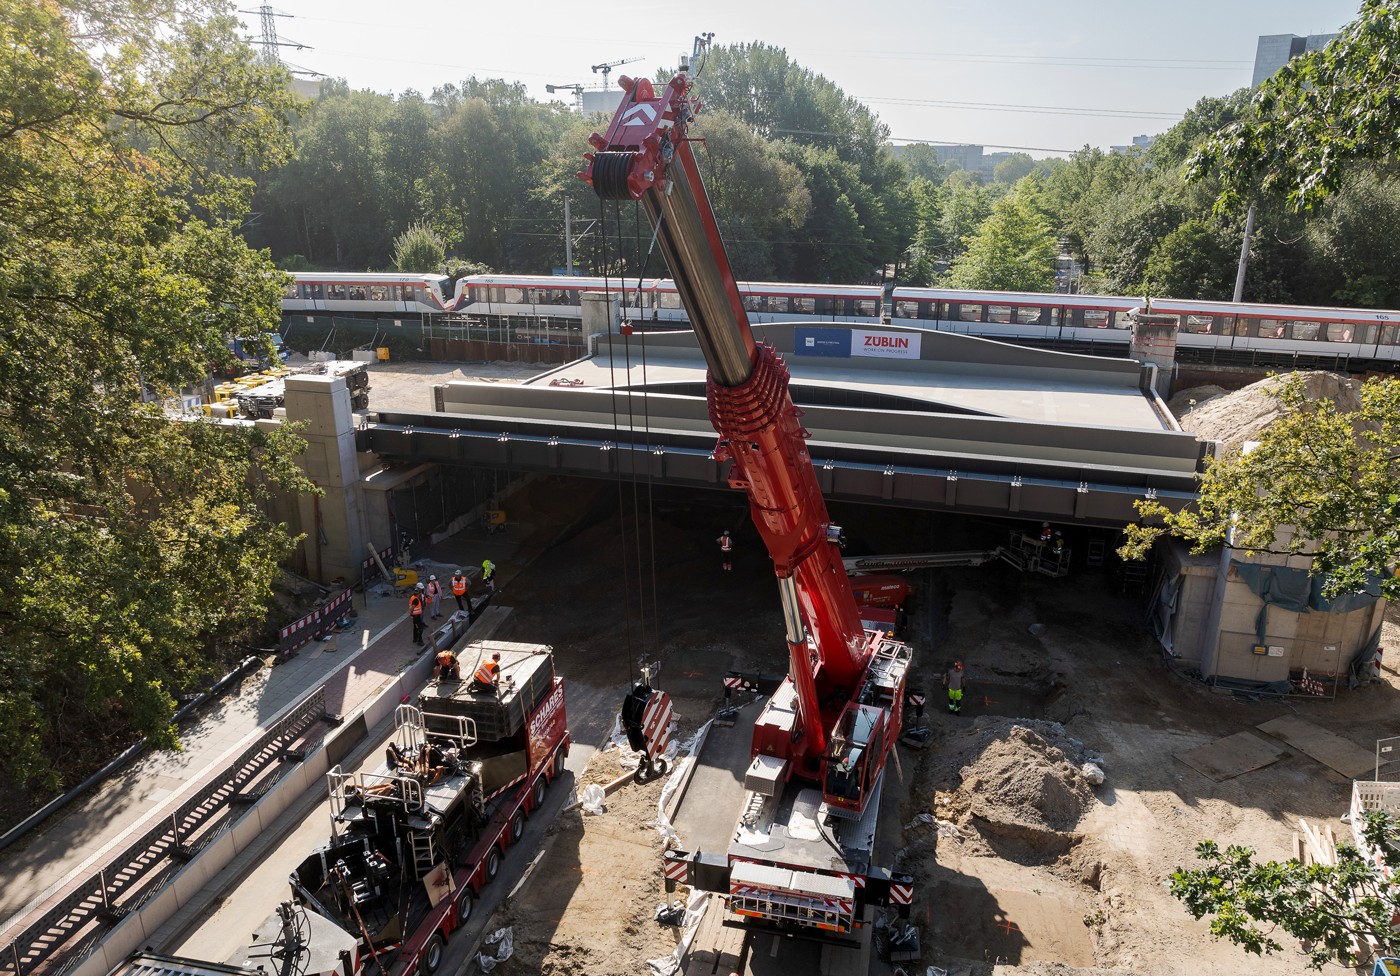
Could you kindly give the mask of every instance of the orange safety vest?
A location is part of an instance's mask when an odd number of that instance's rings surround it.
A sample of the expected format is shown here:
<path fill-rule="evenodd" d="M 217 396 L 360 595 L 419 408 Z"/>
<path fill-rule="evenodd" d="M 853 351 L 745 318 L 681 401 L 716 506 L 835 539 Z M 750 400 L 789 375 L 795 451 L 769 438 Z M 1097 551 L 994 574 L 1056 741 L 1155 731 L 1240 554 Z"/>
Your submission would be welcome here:
<path fill-rule="evenodd" d="M 452 578 L 452 588 L 454 595 L 459 596 L 465 595 L 467 588 L 467 579 L 463 576 L 457 575 Z"/>
<path fill-rule="evenodd" d="M 1052 530 L 1048 529 L 1043 529 L 1040 535 L 1040 539 L 1042 543 L 1048 543 L 1052 537 Z"/>
<path fill-rule="evenodd" d="M 483 684 L 490 684 L 494 683 L 495 678 L 499 671 L 499 665 L 493 660 L 488 660 L 482 662 L 476 670 L 474 674 L 474 680 Z"/>
<path fill-rule="evenodd" d="M 439 666 L 444 668 L 451 667 L 455 664 L 454 655 L 452 651 L 448 650 L 444 650 L 439 652 L 437 656 L 437 662 Z"/>
<path fill-rule="evenodd" d="M 418 616 L 422 614 L 423 605 L 422 598 L 415 593 L 411 596 L 409 602 L 411 615 Z"/>
<path fill-rule="evenodd" d="M 722 536 L 720 539 L 720 545 L 723 552 L 729 552 L 732 548 L 732 538 L 729 536 Z"/>
<path fill-rule="evenodd" d="M 430 598 L 440 596 L 441 588 L 439 583 L 435 581 L 431 581 L 427 584 L 426 591 Z"/>

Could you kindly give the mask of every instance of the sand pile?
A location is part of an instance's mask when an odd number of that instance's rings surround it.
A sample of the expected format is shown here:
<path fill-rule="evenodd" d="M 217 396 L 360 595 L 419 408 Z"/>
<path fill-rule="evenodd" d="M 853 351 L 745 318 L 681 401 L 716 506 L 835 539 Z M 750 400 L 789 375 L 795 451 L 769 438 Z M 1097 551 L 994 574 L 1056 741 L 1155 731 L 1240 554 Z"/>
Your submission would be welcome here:
<path fill-rule="evenodd" d="M 1079 968 L 1057 962 L 1034 961 L 1020 966 L 1000 964 L 993 967 L 991 976 L 1135 976 L 1132 972 L 1124 969 L 1090 968 Z"/>
<path fill-rule="evenodd" d="M 1203 439 L 1223 441 L 1225 454 L 1240 450 L 1246 441 L 1257 440 L 1261 432 L 1281 414 L 1281 405 L 1265 391 L 1277 385 L 1278 380 L 1267 378 L 1227 394 L 1216 386 L 1197 387 L 1181 391 L 1167 404 L 1185 429 Z M 1308 399 L 1331 399 L 1342 412 L 1357 410 L 1359 383 L 1343 374 L 1321 371 L 1299 371 Z M 1192 398 L 1197 401 L 1193 410 L 1188 403 Z"/>
<path fill-rule="evenodd" d="M 996 719 L 943 745 L 935 760 L 957 769 L 960 782 L 955 790 L 935 793 L 935 819 L 956 824 L 966 853 L 995 855 L 1024 864 L 1041 864 L 1058 858 L 1080 841 L 1075 829 L 1096 800 L 1093 789 L 1081 771 L 1085 763 L 1098 758 L 1078 741 L 1068 736 L 1058 723 L 1027 720 Z"/>

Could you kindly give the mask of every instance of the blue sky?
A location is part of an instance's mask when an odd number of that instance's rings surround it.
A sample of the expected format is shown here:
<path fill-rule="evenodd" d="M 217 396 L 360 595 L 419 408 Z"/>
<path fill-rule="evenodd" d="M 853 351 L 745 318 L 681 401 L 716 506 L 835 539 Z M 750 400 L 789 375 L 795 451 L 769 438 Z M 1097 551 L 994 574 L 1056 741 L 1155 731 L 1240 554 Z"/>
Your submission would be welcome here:
<path fill-rule="evenodd" d="M 402 0 L 388 7 L 368 0 L 278 0 L 292 17 L 278 20 L 280 36 L 309 45 L 311 50 L 282 49 L 288 62 L 347 79 L 352 87 L 397 93 L 412 87 L 426 94 L 435 86 L 471 75 L 519 80 L 543 100 L 547 83 L 601 82 L 591 64 L 637 57 L 645 59 L 614 72 L 650 73 L 674 64 L 698 31 L 714 31 L 716 45 L 755 40 L 785 47 L 794 59 L 831 79 L 879 113 L 896 138 L 1028 147 L 1038 157 L 1083 146 L 1125 144 L 1136 134 L 1163 131 L 1201 96 L 1222 95 L 1249 84 L 1258 35 L 1332 33 L 1355 16 L 1358 0 L 1173 0 L 1167 3 L 1004 0 L 940 2 L 745 2 L 718 0 L 704 4 L 605 4 L 535 0 L 529 3 L 449 4 L 427 0 Z M 257 17 L 244 17 L 255 32 Z"/>

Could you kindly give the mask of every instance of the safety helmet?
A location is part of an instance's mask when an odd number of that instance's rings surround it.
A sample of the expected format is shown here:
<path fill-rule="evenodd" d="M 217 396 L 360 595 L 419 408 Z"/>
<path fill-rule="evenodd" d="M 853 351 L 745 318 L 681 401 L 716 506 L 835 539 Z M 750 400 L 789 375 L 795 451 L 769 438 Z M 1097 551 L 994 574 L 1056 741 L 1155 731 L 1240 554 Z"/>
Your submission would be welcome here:
<path fill-rule="evenodd" d="M 493 652 L 492 659 L 496 661 L 500 660 L 501 655 L 500 652 Z"/>
<path fill-rule="evenodd" d="M 1042 527 L 1044 528 L 1048 528 L 1050 524 L 1050 523 L 1049 524 L 1048 521 L 1042 523 Z"/>
<path fill-rule="evenodd" d="M 430 575 L 429 580 L 432 581 L 436 581 L 437 577 L 434 575 Z"/>
<path fill-rule="evenodd" d="M 415 584 L 415 590 L 424 590 L 424 583 L 419 582 Z"/>
<path fill-rule="evenodd" d="M 959 661 L 954 663 L 954 669 L 959 670 L 963 670 L 963 663 Z"/>

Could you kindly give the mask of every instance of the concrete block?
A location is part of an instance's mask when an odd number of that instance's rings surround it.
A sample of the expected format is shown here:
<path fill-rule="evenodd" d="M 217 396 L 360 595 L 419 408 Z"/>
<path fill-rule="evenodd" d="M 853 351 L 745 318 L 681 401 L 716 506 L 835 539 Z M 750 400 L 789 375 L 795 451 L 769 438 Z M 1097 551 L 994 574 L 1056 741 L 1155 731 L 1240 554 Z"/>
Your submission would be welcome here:
<path fill-rule="evenodd" d="M 285 386 L 287 393 L 298 392 L 330 394 L 338 390 L 342 391 L 346 390 L 344 378 L 339 376 L 313 375 L 300 374 L 286 377 Z"/>
<path fill-rule="evenodd" d="M 260 818 L 254 810 L 240 819 L 227 834 L 230 838 L 235 851 L 242 852 L 256 837 L 261 829 Z"/>

